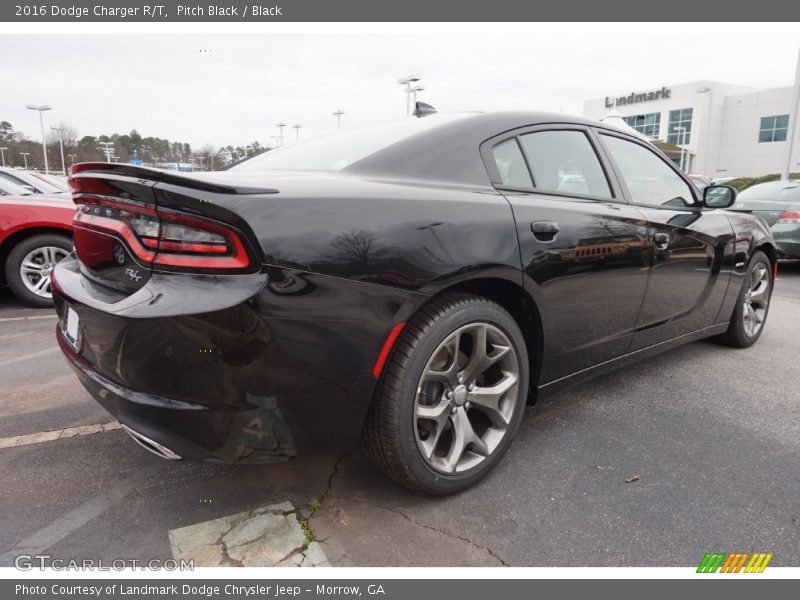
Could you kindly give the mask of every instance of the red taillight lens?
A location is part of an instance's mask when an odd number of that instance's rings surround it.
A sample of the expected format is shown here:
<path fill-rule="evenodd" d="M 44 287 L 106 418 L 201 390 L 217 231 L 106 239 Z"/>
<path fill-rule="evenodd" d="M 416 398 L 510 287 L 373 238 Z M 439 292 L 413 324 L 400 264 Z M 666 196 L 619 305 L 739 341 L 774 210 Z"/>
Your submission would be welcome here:
<path fill-rule="evenodd" d="M 88 187 L 96 194 L 103 186 L 103 181 L 93 184 L 72 186 L 76 191 L 74 199 L 78 207 L 73 221 L 76 228 L 94 230 L 100 233 L 110 233 L 123 240 L 141 263 L 172 268 L 196 270 L 230 269 L 241 270 L 250 267 L 250 259 L 244 245 L 237 232 L 221 224 L 200 218 L 166 210 L 157 210 L 138 202 L 107 198 L 85 193 Z"/>
<path fill-rule="evenodd" d="M 800 211 L 784 211 L 777 220 L 777 224 L 800 224 Z"/>

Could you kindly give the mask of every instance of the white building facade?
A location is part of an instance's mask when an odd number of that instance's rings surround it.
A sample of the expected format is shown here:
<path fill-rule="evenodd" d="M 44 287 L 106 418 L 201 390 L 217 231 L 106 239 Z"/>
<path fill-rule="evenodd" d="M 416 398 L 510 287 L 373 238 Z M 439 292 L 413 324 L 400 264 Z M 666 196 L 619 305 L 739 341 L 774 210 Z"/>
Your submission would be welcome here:
<path fill-rule="evenodd" d="M 614 93 L 584 102 L 583 111 L 585 117 L 599 120 L 617 113 L 633 128 L 650 138 L 661 140 L 683 149 L 682 160 L 676 153 L 671 156 L 686 172 L 699 173 L 712 178 L 727 177 L 758 176 L 781 172 L 786 161 L 793 87 L 758 89 L 712 81 L 699 81 L 651 89 Z M 790 168 L 794 172 L 800 171 L 800 144 L 796 139 Z"/>

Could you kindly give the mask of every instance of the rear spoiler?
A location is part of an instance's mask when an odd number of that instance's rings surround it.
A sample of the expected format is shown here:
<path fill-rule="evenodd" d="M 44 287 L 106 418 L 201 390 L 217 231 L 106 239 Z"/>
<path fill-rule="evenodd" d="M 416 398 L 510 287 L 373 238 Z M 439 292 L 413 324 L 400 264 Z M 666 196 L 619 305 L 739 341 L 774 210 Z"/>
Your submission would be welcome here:
<path fill-rule="evenodd" d="M 110 173 L 132 177 L 155 182 L 161 182 L 192 189 L 214 193 L 227 194 L 277 194 L 280 190 L 273 188 L 246 186 L 227 183 L 214 183 L 191 176 L 182 175 L 163 170 L 126 164 L 95 162 L 88 162 L 75 164 L 70 169 L 70 176 L 85 173 Z"/>

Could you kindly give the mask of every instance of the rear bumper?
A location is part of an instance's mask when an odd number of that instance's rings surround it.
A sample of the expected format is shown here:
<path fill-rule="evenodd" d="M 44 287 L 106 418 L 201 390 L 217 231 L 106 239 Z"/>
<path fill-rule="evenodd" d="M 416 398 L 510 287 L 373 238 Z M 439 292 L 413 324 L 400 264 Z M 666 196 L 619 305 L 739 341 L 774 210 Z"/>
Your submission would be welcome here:
<path fill-rule="evenodd" d="M 789 258 L 800 258 L 800 225 L 785 223 L 773 225 L 771 229 L 774 237 L 777 251 L 781 256 Z"/>
<path fill-rule="evenodd" d="M 67 258 L 55 269 L 53 302 L 60 317 L 56 335 L 62 351 L 90 395 L 133 432 L 185 459 L 208 459 L 229 462 L 275 462 L 301 454 L 350 447 L 358 440 L 375 384 L 370 371 L 390 327 L 410 305 L 403 297 L 409 294 L 378 286 L 305 273 L 271 272 L 271 284 L 254 293 L 252 286 L 243 288 L 249 297 L 230 298 L 231 286 L 218 282 L 219 293 L 208 299 L 209 282 L 197 282 L 197 277 L 172 276 L 162 284 L 155 274 L 138 294 L 159 300 L 128 302 L 101 297 L 93 284 L 81 278 L 76 260 Z M 74 347 L 63 332 L 68 307 L 76 312 L 80 320 L 78 342 Z M 220 297 L 228 302 L 239 301 L 227 307 L 220 307 Z M 199 312 L 204 307 L 214 307 L 210 312 Z M 181 305 L 185 314 L 175 314 Z"/>

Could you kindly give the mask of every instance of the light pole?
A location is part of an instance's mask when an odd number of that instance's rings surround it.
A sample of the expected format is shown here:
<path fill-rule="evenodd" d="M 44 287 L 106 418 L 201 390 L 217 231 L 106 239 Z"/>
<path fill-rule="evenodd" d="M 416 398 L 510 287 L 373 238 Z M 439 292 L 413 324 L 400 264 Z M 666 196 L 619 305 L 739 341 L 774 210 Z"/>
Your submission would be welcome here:
<path fill-rule="evenodd" d="M 413 105 L 416 109 L 417 97 L 417 92 L 423 91 L 425 90 L 425 86 L 421 85 L 415 85 L 410 90 L 413 95 Z"/>
<path fill-rule="evenodd" d="M 406 100 L 406 114 L 408 117 L 411 113 L 410 107 L 411 89 L 411 84 L 417 82 L 422 78 L 416 74 L 412 74 L 404 78 L 399 78 L 397 81 L 398 84 L 405 86 Z"/>
<path fill-rule="evenodd" d="M 23 156 L 24 164 L 24 169 L 26 170 L 28 169 L 27 162 L 27 156 L 30 154 L 27 152 L 23 152 L 19 153 Z"/>
<path fill-rule="evenodd" d="M 203 169 L 203 161 L 205 157 L 201 156 L 198 156 L 197 159 L 199 162 L 201 172 Z"/>
<path fill-rule="evenodd" d="M 4 167 L 6 166 L 5 163 L 4 151 L 9 149 L 7 148 L 9 147 L 0 147 L 0 156 L 2 159 L 2 166 Z"/>
<path fill-rule="evenodd" d="M 63 134 L 64 128 L 52 127 L 50 129 L 59 132 L 59 137 L 60 151 L 62 166 L 62 171 L 66 176 L 66 168 L 64 152 L 63 138 Z"/>
<path fill-rule="evenodd" d="M 34 110 L 39 112 L 42 141 L 43 152 L 44 156 L 45 174 L 49 174 L 49 170 L 47 156 L 46 143 L 44 130 L 43 117 L 43 112 L 50 110 L 52 110 L 52 107 L 48 105 L 33 105 L 29 104 L 25 106 L 29 109 Z"/>
<path fill-rule="evenodd" d="M 345 110 L 340 109 L 335 111 L 331 114 L 336 117 L 337 117 L 337 129 L 340 129 L 341 121 L 341 115 L 345 114 Z"/>
<path fill-rule="evenodd" d="M 101 150 L 105 152 L 106 158 L 106 162 L 112 162 L 111 157 L 112 159 L 112 154 L 113 142 L 98 142 L 104 148 Z"/>
<path fill-rule="evenodd" d="M 70 166 L 74 165 L 75 158 L 77 158 L 77 155 L 75 154 L 68 154 L 67 157 L 70 158 Z"/>
<path fill-rule="evenodd" d="M 279 130 L 279 134 L 280 144 L 282 146 L 284 142 L 284 135 L 283 131 L 286 126 L 286 124 L 282 122 L 280 122 L 275 125 L 277 126 Z"/>
<path fill-rule="evenodd" d="M 275 135 L 270 135 L 270 137 L 273 141 L 272 149 L 273 148 L 277 148 L 279 145 L 279 136 Z"/>
<path fill-rule="evenodd" d="M 680 156 L 680 167 L 681 171 L 685 172 L 684 158 L 686 129 L 686 127 L 676 127 L 675 130 L 680 136 L 681 151 Z"/>
<path fill-rule="evenodd" d="M 299 134 L 300 128 L 303 126 L 300 124 L 296 124 L 292 126 L 295 129 L 296 133 L 296 141 L 299 141 Z"/>

